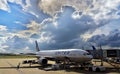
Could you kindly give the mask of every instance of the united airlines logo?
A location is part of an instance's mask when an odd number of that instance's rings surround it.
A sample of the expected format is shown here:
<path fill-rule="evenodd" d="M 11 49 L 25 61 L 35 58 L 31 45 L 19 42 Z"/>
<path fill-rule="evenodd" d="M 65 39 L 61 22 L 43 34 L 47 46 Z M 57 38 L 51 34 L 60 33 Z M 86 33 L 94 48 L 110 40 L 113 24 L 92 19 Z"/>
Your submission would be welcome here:
<path fill-rule="evenodd" d="M 59 51 L 54 54 L 58 55 L 67 55 L 71 52 L 69 51 Z"/>

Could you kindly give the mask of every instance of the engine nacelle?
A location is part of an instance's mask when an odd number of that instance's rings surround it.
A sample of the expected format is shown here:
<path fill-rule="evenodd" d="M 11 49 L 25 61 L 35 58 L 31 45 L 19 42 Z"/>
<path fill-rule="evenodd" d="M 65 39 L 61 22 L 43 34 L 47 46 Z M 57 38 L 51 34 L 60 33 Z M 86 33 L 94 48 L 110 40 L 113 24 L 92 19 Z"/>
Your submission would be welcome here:
<path fill-rule="evenodd" d="M 47 65 L 48 61 L 46 58 L 39 58 L 38 63 L 42 65 Z"/>

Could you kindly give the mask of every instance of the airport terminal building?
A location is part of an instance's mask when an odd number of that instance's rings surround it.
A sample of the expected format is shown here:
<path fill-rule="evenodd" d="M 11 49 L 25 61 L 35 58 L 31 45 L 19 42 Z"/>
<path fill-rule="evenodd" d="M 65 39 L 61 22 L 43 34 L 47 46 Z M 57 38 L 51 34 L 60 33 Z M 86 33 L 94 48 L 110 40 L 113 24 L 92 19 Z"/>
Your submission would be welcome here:
<path fill-rule="evenodd" d="M 103 49 L 103 57 L 119 57 L 120 59 L 120 49 Z"/>
<path fill-rule="evenodd" d="M 107 58 L 114 58 L 116 57 L 120 58 L 120 49 L 102 49 L 102 53 L 100 49 L 97 49 L 95 53 L 93 50 L 86 50 L 92 54 L 96 54 L 96 57 L 100 57 L 98 56 L 101 55 L 105 58 L 109 57 Z"/>

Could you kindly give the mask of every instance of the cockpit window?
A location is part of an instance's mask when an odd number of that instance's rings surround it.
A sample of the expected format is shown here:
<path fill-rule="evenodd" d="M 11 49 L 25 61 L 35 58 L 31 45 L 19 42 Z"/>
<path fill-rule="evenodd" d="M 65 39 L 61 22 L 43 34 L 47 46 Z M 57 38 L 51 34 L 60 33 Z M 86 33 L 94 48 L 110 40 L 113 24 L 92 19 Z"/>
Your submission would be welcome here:
<path fill-rule="evenodd" d="M 82 55 L 90 55 L 90 53 L 85 53 Z"/>
<path fill-rule="evenodd" d="M 87 55 L 90 55 L 90 53 L 87 53 Z"/>

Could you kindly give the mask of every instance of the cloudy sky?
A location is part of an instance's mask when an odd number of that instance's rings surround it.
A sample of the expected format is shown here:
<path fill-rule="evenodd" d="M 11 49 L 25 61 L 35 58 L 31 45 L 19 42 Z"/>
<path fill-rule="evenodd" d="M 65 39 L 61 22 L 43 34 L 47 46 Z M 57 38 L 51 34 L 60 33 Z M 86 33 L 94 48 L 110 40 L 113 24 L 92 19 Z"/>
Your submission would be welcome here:
<path fill-rule="evenodd" d="M 0 0 L 0 52 L 11 52 L 15 53 L 26 52 L 35 52 L 35 45 L 34 41 L 37 40 L 39 44 L 40 49 L 46 50 L 68 48 L 82 48 L 89 49 L 91 48 L 91 44 L 97 46 L 102 45 L 102 47 L 107 48 L 120 48 L 120 0 Z"/>

